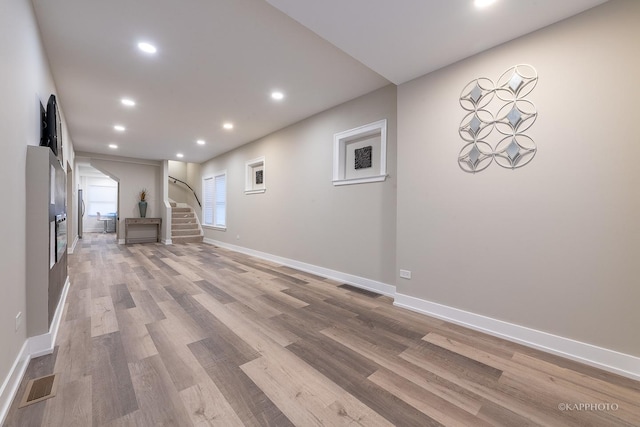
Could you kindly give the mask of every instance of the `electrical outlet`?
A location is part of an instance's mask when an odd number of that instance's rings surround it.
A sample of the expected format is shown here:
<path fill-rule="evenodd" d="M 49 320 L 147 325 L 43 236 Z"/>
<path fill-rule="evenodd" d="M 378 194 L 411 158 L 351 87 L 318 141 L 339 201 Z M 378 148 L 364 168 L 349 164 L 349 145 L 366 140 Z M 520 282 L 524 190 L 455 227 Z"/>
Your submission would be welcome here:
<path fill-rule="evenodd" d="M 240 235 L 238 234 L 236 237 L 237 241 L 238 240 L 240 239 Z"/>
<path fill-rule="evenodd" d="M 22 323 L 22 312 L 18 312 L 18 313 L 15 318 L 15 331 L 17 332 L 19 329 Z"/>
<path fill-rule="evenodd" d="M 402 270 L 401 268 L 400 273 L 400 277 L 406 279 L 411 279 L 411 271 L 407 270 Z"/>

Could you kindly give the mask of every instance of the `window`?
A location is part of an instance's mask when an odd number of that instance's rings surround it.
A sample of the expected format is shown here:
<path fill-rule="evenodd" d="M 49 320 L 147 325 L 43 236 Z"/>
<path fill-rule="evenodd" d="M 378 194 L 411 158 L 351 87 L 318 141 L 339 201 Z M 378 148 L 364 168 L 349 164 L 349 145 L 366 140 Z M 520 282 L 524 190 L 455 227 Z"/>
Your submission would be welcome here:
<path fill-rule="evenodd" d="M 90 216 L 96 216 L 98 211 L 103 215 L 115 214 L 117 207 L 117 184 L 115 181 L 108 179 L 104 179 L 88 178 L 85 196 L 85 201 L 87 205 L 87 214 Z"/>
<path fill-rule="evenodd" d="M 214 185 L 214 181 L 213 177 L 203 179 L 203 193 L 204 191 L 203 200 L 203 225 L 213 226 L 213 217 Z"/>
<path fill-rule="evenodd" d="M 226 173 L 222 174 L 214 177 L 215 183 L 215 203 L 214 222 L 214 226 L 219 227 L 226 227 Z"/>
<path fill-rule="evenodd" d="M 203 225 L 226 229 L 226 171 L 203 179 L 203 198 L 204 202 L 203 207 Z"/>

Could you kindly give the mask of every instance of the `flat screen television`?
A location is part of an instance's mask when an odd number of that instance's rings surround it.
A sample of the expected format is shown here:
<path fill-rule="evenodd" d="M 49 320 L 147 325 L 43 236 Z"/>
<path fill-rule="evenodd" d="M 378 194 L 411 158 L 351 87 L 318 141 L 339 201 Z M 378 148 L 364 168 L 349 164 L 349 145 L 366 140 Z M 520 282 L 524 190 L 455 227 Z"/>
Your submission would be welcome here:
<path fill-rule="evenodd" d="M 46 144 L 53 152 L 58 157 L 58 145 L 60 141 L 58 141 L 58 118 L 57 103 L 55 95 L 51 94 L 47 103 L 46 115 L 45 140 Z"/>
<path fill-rule="evenodd" d="M 47 146 L 46 121 L 46 111 L 42 103 L 42 102 L 39 103 L 40 107 L 40 141 L 39 145 L 42 146 Z"/>

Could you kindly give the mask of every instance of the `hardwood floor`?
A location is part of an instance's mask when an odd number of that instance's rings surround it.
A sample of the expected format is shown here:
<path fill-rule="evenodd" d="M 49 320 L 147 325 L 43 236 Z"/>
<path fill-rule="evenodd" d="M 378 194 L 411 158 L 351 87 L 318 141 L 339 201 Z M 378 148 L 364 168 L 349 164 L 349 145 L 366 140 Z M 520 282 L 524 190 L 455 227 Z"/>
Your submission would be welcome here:
<path fill-rule="evenodd" d="M 243 426 L 311 426 L 315 425 L 412 426 L 523 426 L 528 425 L 567 426 L 640 426 L 640 383 L 393 306 L 391 299 L 289 268 L 204 244 L 164 246 L 160 244 L 117 245 L 109 235 L 87 234 L 69 258 L 70 289 L 54 354 L 32 360 L 6 421 L 5 426 Z M 55 372 L 60 378 L 56 397 L 20 409 L 16 408 L 27 380 Z"/>

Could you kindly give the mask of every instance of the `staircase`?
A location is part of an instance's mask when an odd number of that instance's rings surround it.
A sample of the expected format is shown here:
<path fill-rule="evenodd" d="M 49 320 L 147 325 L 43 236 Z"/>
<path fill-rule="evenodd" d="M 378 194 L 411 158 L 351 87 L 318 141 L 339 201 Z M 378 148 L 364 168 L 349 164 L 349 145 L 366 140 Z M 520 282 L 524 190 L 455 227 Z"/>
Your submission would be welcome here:
<path fill-rule="evenodd" d="M 203 237 L 202 232 L 194 211 L 191 207 L 178 207 L 176 203 L 172 202 L 172 220 L 171 235 L 172 243 L 199 243 L 203 242 Z"/>

